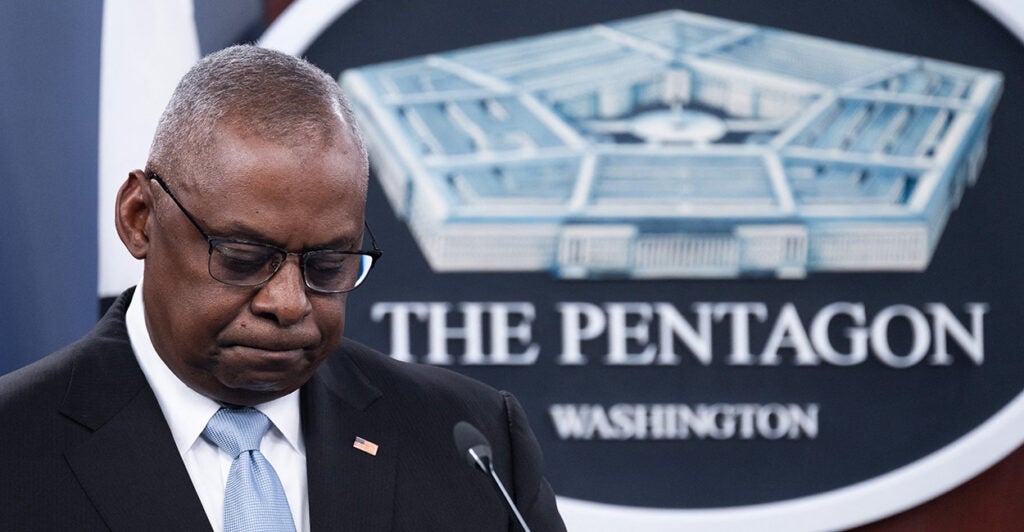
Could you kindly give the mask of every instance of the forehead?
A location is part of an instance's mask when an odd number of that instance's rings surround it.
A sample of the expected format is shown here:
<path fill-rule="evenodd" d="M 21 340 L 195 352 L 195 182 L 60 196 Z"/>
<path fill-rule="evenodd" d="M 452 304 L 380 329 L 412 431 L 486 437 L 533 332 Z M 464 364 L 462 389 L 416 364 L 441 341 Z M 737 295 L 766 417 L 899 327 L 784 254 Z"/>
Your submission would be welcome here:
<path fill-rule="evenodd" d="M 328 138 L 312 138 L 304 142 L 291 138 L 286 142 L 264 138 L 234 126 L 222 126 L 215 131 L 205 169 L 191 178 L 193 203 L 202 209 L 200 215 L 212 233 L 223 236 L 253 239 L 258 236 L 264 241 L 289 248 L 319 245 L 344 239 L 358 239 L 362 232 L 366 190 L 366 174 L 360 151 L 345 129 L 339 127 L 336 134 Z"/>

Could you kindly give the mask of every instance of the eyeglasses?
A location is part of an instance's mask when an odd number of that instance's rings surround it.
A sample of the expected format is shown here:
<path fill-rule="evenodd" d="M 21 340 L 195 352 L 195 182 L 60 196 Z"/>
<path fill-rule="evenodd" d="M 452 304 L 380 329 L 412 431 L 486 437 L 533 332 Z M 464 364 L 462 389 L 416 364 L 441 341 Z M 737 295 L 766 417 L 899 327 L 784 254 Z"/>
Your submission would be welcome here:
<path fill-rule="evenodd" d="M 272 245 L 210 236 L 170 190 L 162 178 L 154 172 L 148 172 L 146 178 L 156 181 L 193 225 L 209 243 L 209 256 L 208 267 L 210 275 L 217 281 L 230 285 L 248 287 L 263 284 L 274 276 L 284 263 L 289 255 L 297 255 L 305 285 L 311 290 L 324 293 L 341 293 L 348 292 L 361 285 L 382 254 L 368 225 L 364 223 L 371 240 L 372 250 L 351 251 L 320 249 L 295 253 Z"/>

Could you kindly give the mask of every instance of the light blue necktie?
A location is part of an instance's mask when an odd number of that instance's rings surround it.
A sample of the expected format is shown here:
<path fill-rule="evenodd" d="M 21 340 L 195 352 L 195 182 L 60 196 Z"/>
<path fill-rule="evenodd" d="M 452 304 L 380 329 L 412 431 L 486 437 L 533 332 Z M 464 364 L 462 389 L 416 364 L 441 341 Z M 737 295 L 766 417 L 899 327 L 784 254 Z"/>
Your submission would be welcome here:
<path fill-rule="evenodd" d="M 260 442 L 270 426 L 270 419 L 254 408 L 242 408 L 236 409 L 222 408 L 212 416 L 202 434 L 234 459 L 230 467 L 225 489 L 224 516 L 224 528 L 226 532 L 275 531 L 295 531 L 295 527 L 283 487 L 273 467 L 259 450 Z"/>

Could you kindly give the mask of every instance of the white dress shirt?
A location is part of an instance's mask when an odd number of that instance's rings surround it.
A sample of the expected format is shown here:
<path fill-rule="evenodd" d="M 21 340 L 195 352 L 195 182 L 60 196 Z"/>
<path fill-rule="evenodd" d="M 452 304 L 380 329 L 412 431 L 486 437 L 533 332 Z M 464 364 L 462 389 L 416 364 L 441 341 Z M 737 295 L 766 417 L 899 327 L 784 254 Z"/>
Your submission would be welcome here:
<path fill-rule="evenodd" d="M 127 330 L 134 353 L 143 372 L 158 401 L 171 431 L 174 441 L 214 531 L 222 532 L 224 528 L 224 494 L 226 481 L 233 458 L 201 435 L 208 421 L 220 407 L 219 403 L 191 389 L 173 374 L 156 352 L 149 336 L 140 281 L 134 293 L 126 313 Z M 282 483 L 297 531 L 309 531 L 308 493 L 306 479 L 306 458 L 300 420 L 299 390 L 286 396 L 255 406 L 271 420 L 272 426 L 262 440 L 260 450 L 275 469 Z"/>

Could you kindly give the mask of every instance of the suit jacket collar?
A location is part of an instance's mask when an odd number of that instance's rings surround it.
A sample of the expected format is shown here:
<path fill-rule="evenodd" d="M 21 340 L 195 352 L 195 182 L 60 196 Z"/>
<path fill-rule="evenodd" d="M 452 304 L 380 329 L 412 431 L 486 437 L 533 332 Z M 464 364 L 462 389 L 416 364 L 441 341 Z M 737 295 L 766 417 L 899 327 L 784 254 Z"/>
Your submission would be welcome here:
<path fill-rule="evenodd" d="M 82 344 L 81 354 L 75 361 L 67 392 L 60 410 L 63 415 L 92 431 L 90 435 L 64 454 L 69 466 L 111 530 L 210 530 L 209 524 L 156 399 L 134 357 L 124 323 L 125 310 L 131 295 L 130 289 L 118 299 Z"/>

